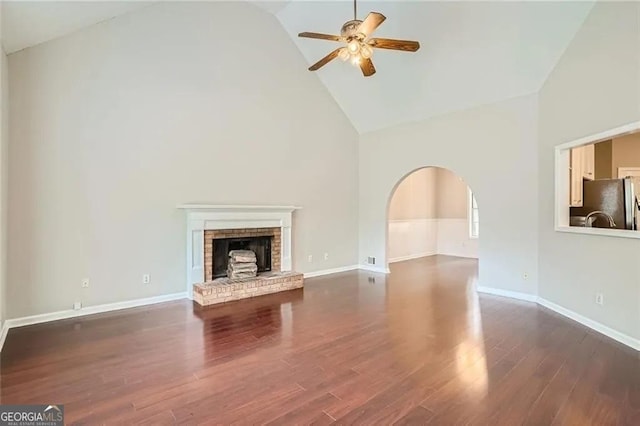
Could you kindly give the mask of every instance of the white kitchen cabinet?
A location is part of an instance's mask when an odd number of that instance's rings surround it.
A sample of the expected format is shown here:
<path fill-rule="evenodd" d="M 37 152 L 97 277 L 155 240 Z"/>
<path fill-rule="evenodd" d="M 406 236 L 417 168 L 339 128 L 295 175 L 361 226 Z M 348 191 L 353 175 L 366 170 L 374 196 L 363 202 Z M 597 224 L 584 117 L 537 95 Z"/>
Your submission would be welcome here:
<path fill-rule="evenodd" d="M 583 178 L 592 180 L 595 179 L 595 145 L 591 144 L 580 148 L 583 150 Z"/>
<path fill-rule="evenodd" d="M 583 179 L 594 179 L 595 175 L 595 147 L 594 144 L 571 149 L 570 174 L 570 206 L 575 207 L 581 207 L 583 204 Z"/>
<path fill-rule="evenodd" d="M 582 206 L 582 188 L 583 166 L 583 157 L 584 151 L 580 148 L 571 149 L 570 164 L 570 206 L 574 207 L 578 207 Z"/>

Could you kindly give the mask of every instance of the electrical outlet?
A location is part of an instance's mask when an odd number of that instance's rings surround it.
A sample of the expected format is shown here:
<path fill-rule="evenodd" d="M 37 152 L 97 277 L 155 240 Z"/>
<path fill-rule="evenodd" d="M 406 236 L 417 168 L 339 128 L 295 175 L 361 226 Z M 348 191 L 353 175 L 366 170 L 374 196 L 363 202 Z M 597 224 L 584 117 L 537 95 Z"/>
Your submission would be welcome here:
<path fill-rule="evenodd" d="M 75 310 L 80 310 L 82 307 L 82 303 L 79 301 L 75 302 L 74 301 L 73 308 Z"/>
<path fill-rule="evenodd" d="M 81 283 L 82 288 L 88 288 L 89 286 L 89 280 L 90 279 L 86 278 L 82 280 L 82 285 Z"/>
<path fill-rule="evenodd" d="M 150 282 L 150 275 L 148 274 L 144 274 L 143 277 L 143 284 L 149 284 Z"/>
<path fill-rule="evenodd" d="M 308 262 L 313 262 L 313 257 L 312 255 L 308 255 Z"/>
<path fill-rule="evenodd" d="M 595 303 L 599 305 L 603 305 L 604 304 L 604 300 L 603 293 L 596 293 L 595 298 Z"/>
<path fill-rule="evenodd" d="M 367 259 L 368 264 L 375 265 L 375 259 L 376 261 L 375 257 L 369 256 Z"/>
<path fill-rule="evenodd" d="M 328 253 L 324 253 L 324 259 L 325 261 L 329 259 L 329 255 Z"/>

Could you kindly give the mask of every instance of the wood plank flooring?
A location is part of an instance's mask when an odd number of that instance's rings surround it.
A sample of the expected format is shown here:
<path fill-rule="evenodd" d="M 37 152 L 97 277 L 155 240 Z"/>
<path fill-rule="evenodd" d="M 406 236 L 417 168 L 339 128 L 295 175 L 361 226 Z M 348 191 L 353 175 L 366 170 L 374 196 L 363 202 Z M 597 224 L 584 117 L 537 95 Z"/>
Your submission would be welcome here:
<path fill-rule="evenodd" d="M 391 275 L 350 272 L 306 280 L 304 289 L 205 308 L 181 301 L 10 330 L 1 356 L 0 395 L 2 404 L 64 403 L 67 424 L 346 424 L 448 425 L 461 424 L 504 425 L 640 425 L 640 358 L 638 353 L 535 304 L 474 293 L 478 265 L 474 260 L 437 256 L 392 265 Z"/>

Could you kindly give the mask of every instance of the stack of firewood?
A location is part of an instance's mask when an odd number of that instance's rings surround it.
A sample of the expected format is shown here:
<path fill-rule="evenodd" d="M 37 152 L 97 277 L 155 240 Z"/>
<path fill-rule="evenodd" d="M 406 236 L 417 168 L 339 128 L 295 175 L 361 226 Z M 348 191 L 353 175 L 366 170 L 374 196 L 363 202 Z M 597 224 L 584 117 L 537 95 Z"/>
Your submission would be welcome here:
<path fill-rule="evenodd" d="M 256 254 L 250 250 L 231 250 L 229 253 L 229 259 L 227 271 L 227 276 L 232 279 L 257 277 L 257 265 Z"/>

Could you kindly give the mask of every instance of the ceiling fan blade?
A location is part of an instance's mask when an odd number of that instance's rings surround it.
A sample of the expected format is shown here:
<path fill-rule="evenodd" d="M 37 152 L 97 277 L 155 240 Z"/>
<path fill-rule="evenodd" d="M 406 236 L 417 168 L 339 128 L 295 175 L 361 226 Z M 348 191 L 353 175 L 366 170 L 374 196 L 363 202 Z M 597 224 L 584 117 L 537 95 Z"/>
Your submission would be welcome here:
<path fill-rule="evenodd" d="M 301 37 L 319 39 L 334 41 L 341 42 L 346 40 L 344 37 L 319 33 L 307 32 L 303 32 L 298 34 L 299 37 Z"/>
<path fill-rule="evenodd" d="M 338 48 L 333 51 L 317 62 L 307 69 L 310 71 L 315 71 L 325 65 L 329 62 L 337 57 L 339 53 L 342 48 Z"/>
<path fill-rule="evenodd" d="M 370 58 L 362 58 L 359 64 L 364 76 L 368 77 L 376 73 L 376 70 Z"/>
<path fill-rule="evenodd" d="M 371 38 L 367 43 L 372 47 L 385 49 L 406 51 L 410 52 L 414 52 L 418 50 L 420 46 L 419 42 L 415 41 L 403 40 L 387 39 L 381 38 Z"/>
<path fill-rule="evenodd" d="M 366 37 L 369 37 L 375 30 L 386 18 L 385 16 L 377 12 L 370 12 L 365 19 L 358 28 L 357 32 L 362 34 Z"/>

